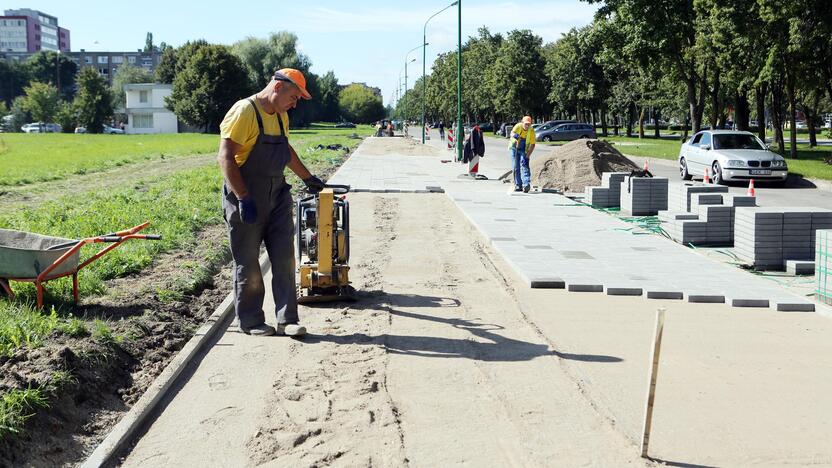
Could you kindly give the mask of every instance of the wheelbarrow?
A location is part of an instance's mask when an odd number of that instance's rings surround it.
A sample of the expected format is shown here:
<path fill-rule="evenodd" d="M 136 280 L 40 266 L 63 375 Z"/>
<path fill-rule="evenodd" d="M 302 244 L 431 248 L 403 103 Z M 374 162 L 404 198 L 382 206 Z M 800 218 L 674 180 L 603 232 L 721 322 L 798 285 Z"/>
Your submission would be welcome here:
<path fill-rule="evenodd" d="M 0 229 L 0 297 L 5 293 L 11 300 L 15 298 L 10 286 L 10 281 L 27 282 L 35 283 L 37 294 L 37 305 L 40 310 L 43 306 L 44 282 L 72 275 L 73 283 L 73 296 L 76 305 L 79 299 L 78 286 L 78 272 L 91 263 L 130 239 L 160 240 L 162 235 L 143 235 L 137 233 L 150 225 L 149 221 L 129 229 L 100 236 L 76 240 L 54 237 L 19 231 Z M 80 262 L 80 250 L 84 245 L 104 242 L 110 244 L 85 260 Z"/>

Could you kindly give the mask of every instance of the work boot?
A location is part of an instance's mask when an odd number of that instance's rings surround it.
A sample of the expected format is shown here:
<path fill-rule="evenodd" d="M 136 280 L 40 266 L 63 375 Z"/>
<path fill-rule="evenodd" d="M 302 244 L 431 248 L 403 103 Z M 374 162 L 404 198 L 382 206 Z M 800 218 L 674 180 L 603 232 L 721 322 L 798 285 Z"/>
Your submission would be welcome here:
<path fill-rule="evenodd" d="M 306 327 L 296 324 L 279 324 L 277 328 L 277 334 L 281 335 L 297 337 L 302 336 L 306 334 Z"/>
<path fill-rule="evenodd" d="M 522 189 L 521 186 L 515 186 L 514 189 L 515 192 L 519 192 L 523 190 Z"/>
<path fill-rule="evenodd" d="M 524 187 L 523 185 L 523 191 L 524 193 L 528 193 L 530 191 L 530 187 L 529 185 L 525 185 Z"/>
<path fill-rule="evenodd" d="M 273 327 L 264 323 L 262 324 L 248 328 L 240 327 L 240 330 L 244 333 L 253 336 L 270 336 L 275 335 L 276 331 Z"/>

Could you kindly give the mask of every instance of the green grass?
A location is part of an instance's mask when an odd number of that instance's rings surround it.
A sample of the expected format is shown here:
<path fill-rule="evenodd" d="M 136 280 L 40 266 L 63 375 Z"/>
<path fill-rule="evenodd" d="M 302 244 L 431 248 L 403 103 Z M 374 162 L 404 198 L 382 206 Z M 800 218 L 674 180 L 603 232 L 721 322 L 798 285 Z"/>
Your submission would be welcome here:
<path fill-rule="evenodd" d="M 34 208 L 26 208 L 0 215 L 0 227 L 75 239 L 100 235 L 151 221 L 151 226 L 144 232 L 163 235 L 162 241 L 130 240 L 88 266 L 79 275 L 81 297 L 105 293 L 104 281 L 142 272 L 161 254 L 180 248 L 197 248 L 194 242 L 195 234 L 207 226 L 223 222 L 219 204 L 222 178 L 218 167 L 212 165 L 146 180 L 137 180 L 129 187 L 114 191 L 96 191 L 77 196 L 59 196 Z M 18 298 L 14 304 L 0 299 L 0 353 L 9 353 L 20 347 L 36 347 L 54 330 L 76 337 L 91 334 L 96 340 L 108 342 L 112 337 L 104 333 L 99 324 L 93 323 L 89 332 L 83 321 L 73 317 L 63 318 L 58 314 L 37 312 L 23 304 L 35 302 L 35 291 L 31 283 L 12 283 Z M 317 145 L 341 144 L 353 149 L 361 140 L 349 137 L 354 133 L 367 136 L 372 130 L 368 125 L 355 129 L 337 129 L 333 127 L 315 126 L 309 130 L 295 130 L 290 140 L 302 159 L 313 172 L 323 171 L 341 163 L 346 152 L 339 150 L 317 149 Z M 183 265 L 183 276 L 159 294 L 162 300 L 177 300 L 196 289 L 209 275 L 206 265 L 217 262 L 217 251 L 205 252 L 204 265 Z M 66 278 L 47 283 L 48 300 L 56 304 L 59 312 L 63 312 L 71 300 L 71 281 Z M 93 244 L 82 249 L 82 259 L 101 249 L 102 244 Z M 288 170 L 289 180 L 297 188 L 302 185 Z M 84 135 L 64 135 L 71 138 Z"/>
<path fill-rule="evenodd" d="M 0 174 L 0 186 L 13 186 L 60 179 L 70 176 L 100 171 L 128 164 L 164 157 L 175 157 L 216 152 L 218 147 L 218 135 L 193 134 L 115 135 L 70 134 L 3 134 L 0 147 L 3 151 L 3 170 Z"/>
<path fill-rule="evenodd" d="M 790 159 L 787 142 L 785 155 L 790 173 L 797 174 L 810 179 L 832 180 L 832 165 L 824 161 L 832 158 L 832 146 L 821 146 L 812 148 L 807 144 L 798 144 L 798 159 Z M 609 141 L 622 153 L 628 155 L 661 159 L 676 160 L 681 144 L 680 140 L 647 138 L 641 139 L 634 137 L 603 137 L 602 139 Z"/>
<path fill-rule="evenodd" d="M 34 413 L 39 408 L 43 408 L 48 406 L 48 401 L 44 392 L 37 388 L 26 388 L 28 389 L 12 390 L 0 395 L 0 440 L 10 436 L 19 434 L 22 430 L 25 423 Z"/>

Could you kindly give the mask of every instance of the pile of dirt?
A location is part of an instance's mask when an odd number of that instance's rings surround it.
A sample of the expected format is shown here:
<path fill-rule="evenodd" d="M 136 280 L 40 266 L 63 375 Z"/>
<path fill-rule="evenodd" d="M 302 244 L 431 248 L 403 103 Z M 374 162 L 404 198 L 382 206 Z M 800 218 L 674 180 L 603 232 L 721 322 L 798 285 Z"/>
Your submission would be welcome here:
<path fill-rule="evenodd" d="M 561 190 L 565 192 L 582 192 L 586 186 L 600 186 L 602 172 L 627 172 L 640 168 L 606 141 L 591 139 L 580 139 L 555 148 L 550 154 L 531 158 L 530 165 L 532 184 L 545 188 L 552 188 Z"/>

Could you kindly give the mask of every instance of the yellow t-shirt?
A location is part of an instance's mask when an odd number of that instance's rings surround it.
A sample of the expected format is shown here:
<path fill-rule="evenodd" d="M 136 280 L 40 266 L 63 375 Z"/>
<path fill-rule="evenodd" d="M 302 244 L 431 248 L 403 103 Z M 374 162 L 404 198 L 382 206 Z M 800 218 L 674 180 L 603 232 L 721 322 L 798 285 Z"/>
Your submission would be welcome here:
<path fill-rule="evenodd" d="M 527 148 L 531 146 L 536 144 L 536 139 L 534 130 L 530 125 L 528 130 L 523 129 L 523 122 L 517 124 L 511 129 L 511 134 L 516 133 L 520 135 L 520 139 L 526 138 L 525 148 Z M 509 138 L 509 148 L 512 148 L 516 144 L 516 140 L 513 138 Z"/>
<path fill-rule="evenodd" d="M 246 161 L 256 141 L 259 131 L 254 108 L 248 99 L 243 99 L 236 102 L 228 112 L 220 125 L 220 138 L 227 138 L 242 146 L 241 150 L 234 156 L 238 166 L 242 166 Z M 281 135 L 280 127 L 275 114 L 267 114 L 254 98 L 255 104 L 263 122 L 264 132 L 269 135 Z M 288 114 L 284 112 L 280 114 L 288 138 L 289 132 L 289 121 Z"/>

